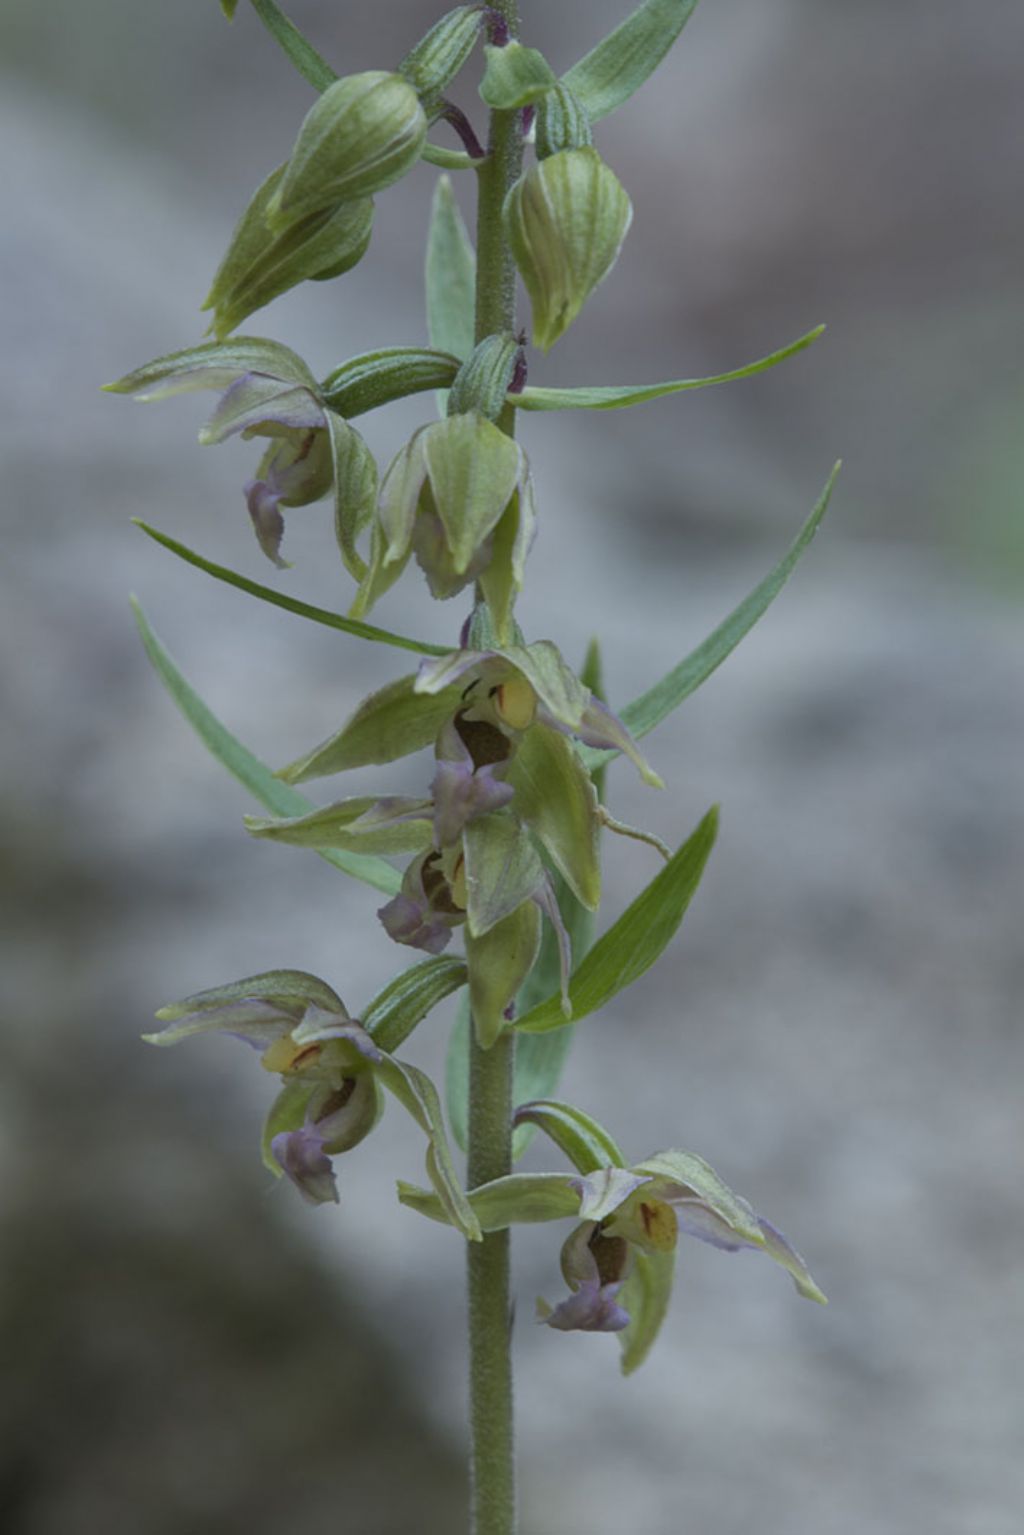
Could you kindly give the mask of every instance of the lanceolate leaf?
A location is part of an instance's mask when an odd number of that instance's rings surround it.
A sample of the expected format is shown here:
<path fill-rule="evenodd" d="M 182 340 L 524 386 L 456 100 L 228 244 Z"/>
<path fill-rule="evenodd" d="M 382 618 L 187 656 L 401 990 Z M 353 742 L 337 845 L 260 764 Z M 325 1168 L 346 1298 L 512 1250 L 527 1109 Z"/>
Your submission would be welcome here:
<path fill-rule="evenodd" d="M 660 956 L 678 928 L 700 880 L 717 832 L 717 810 L 711 809 L 684 845 L 612 927 L 600 938 L 575 971 L 569 986 L 574 1022 L 601 1007 L 648 970 Z M 559 1028 L 565 1024 L 559 996 L 555 993 L 518 1020 L 515 1028 L 527 1033 Z"/>
<path fill-rule="evenodd" d="M 469 1204 L 485 1232 L 503 1229 L 513 1224 L 529 1224 L 574 1217 L 580 1210 L 580 1194 L 573 1174 L 514 1174 L 480 1186 L 468 1193 Z M 400 1202 L 437 1221 L 444 1222 L 449 1219 L 437 1195 L 400 1181 L 398 1185 Z"/>
<path fill-rule="evenodd" d="M 462 359 L 469 357 L 474 345 L 474 297 L 476 264 L 475 253 L 447 176 L 438 179 L 433 200 L 426 256 L 426 295 L 429 332 L 432 347 Z"/>
<path fill-rule="evenodd" d="M 211 753 L 263 804 L 275 814 L 285 816 L 301 815 L 314 808 L 302 794 L 283 783 L 224 727 L 193 690 L 149 625 L 139 604 L 133 600 L 136 619 L 147 654 L 173 700 Z M 398 872 L 381 858 L 342 851 L 324 851 L 319 855 L 342 871 L 389 895 L 397 895 L 401 882 Z"/>
<path fill-rule="evenodd" d="M 445 648 L 422 642 L 310 605 L 264 586 L 201 556 L 171 537 L 151 527 L 139 519 L 132 519 L 144 533 L 188 563 L 221 581 L 260 599 L 310 620 L 364 639 L 425 655 L 442 656 L 449 653 Z"/>
<path fill-rule="evenodd" d="M 316 90 L 321 92 L 338 78 L 335 72 L 303 35 L 272 0 L 251 0 L 252 5 L 264 26 L 295 67 Z"/>
<path fill-rule="evenodd" d="M 454 956 L 439 956 L 421 962 L 404 971 L 380 991 L 362 1011 L 361 1018 L 364 1027 L 381 1049 L 390 1054 L 396 1050 L 429 1012 L 444 999 L 467 983 L 466 963 Z"/>
<path fill-rule="evenodd" d="M 622 720 L 635 737 L 643 737 L 658 725 L 711 675 L 746 635 L 780 592 L 812 539 L 825 514 L 840 467 L 837 462 L 812 513 L 782 560 L 714 631 L 705 641 L 654 686 L 620 711 Z M 591 767 L 611 759 L 611 752 L 586 752 L 585 757 Z"/>
<path fill-rule="evenodd" d="M 648 79 L 670 48 L 696 7 L 697 0 L 646 0 L 620 26 L 568 71 L 563 80 L 580 99 L 592 120 L 597 120 L 618 108 Z"/>
<path fill-rule="evenodd" d="M 769 369 L 808 347 L 823 334 L 826 326 L 820 325 L 792 343 L 752 363 L 719 375 L 672 381 L 652 385 L 563 388 L 536 388 L 527 386 L 520 393 L 507 396 L 509 403 L 527 411 L 548 411 L 578 409 L 606 410 L 623 408 L 658 399 L 665 396 L 747 378 Z"/>

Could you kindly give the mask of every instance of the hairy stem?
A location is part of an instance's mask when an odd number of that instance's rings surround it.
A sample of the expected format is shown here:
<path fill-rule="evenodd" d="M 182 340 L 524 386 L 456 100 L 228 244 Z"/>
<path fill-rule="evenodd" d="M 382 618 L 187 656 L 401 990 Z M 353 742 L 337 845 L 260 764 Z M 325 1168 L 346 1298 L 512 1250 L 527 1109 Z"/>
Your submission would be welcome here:
<path fill-rule="evenodd" d="M 509 1280 L 509 1231 L 487 1234 L 481 1243 L 468 1243 L 471 1472 L 471 1535 L 514 1535 L 516 1520 L 510 1285 Z M 478 171 L 477 266 L 475 333 L 478 342 L 496 332 L 514 329 L 516 270 L 503 234 L 501 212 L 506 193 L 519 174 L 522 157 L 521 123 L 518 112 L 493 112 L 490 117 L 487 158 Z M 480 1049 L 470 1028 L 468 1183 L 470 1189 L 511 1171 L 512 1096 L 515 1035 L 508 1031 L 487 1052 Z M 518 34 L 517 0 L 498 0 L 492 8 L 491 37 L 496 43 Z M 514 429 L 514 410 L 507 406 L 498 423 L 510 436 Z"/>

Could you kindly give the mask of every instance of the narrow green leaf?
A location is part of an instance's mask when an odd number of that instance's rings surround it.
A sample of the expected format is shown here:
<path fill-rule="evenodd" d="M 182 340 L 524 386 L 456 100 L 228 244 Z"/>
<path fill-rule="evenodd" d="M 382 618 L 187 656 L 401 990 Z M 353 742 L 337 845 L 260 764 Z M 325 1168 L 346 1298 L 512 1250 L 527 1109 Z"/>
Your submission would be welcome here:
<path fill-rule="evenodd" d="M 657 683 L 621 711 L 621 719 L 634 736 L 641 737 L 649 733 L 705 681 L 736 647 L 779 594 L 814 535 L 825 514 L 841 464 L 837 462 L 813 511 L 782 560 L 699 646 Z M 590 767 L 611 760 L 614 753 L 593 751 L 584 753 L 585 759 Z"/>
<path fill-rule="evenodd" d="M 466 1152 L 468 1147 L 469 1057 L 469 1044 L 471 1024 L 471 1014 L 468 993 L 464 993 L 460 1000 L 456 1016 L 449 1039 L 445 1067 L 445 1093 L 449 1124 L 454 1141 L 461 1151 Z M 517 1068 L 520 1049 L 518 1041 L 515 1055 Z"/>
<path fill-rule="evenodd" d="M 249 791 L 257 800 L 279 816 L 299 815 L 313 808 L 305 796 L 283 783 L 226 729 L 193 690 L 151 628 L 138 602 L 132 599 L 136 620 L 146 652 L 171 697 L 208 749 Z M 325 851 L 319 855 L 341 870 L 390 896 L 398 893 L 401 882 L 399 873 L 379 857 L 336 851 Z"/>
<path fill-rule="evenodd" d="M 624 22 L 567 72 L 563 79 L 580 99 L 593 121 L 606 116 L 624 103 L 650 76 L 667 53 L 696 7 L 697 0 L 646 0 Z"/>
<path fill-rule="evenodd" d="M 599 1008 L 640 977 L 655 963 L 677 930 L 698 885 L 717 833 L 718 813 L 713 807 L 670 861 L 609 930 L 604 933 L 574 972 L 569 986 L 574 1021 L 578 1021 Z M 521 1032 L 542 1032 L 565 1025 L 558 993 L 541 1002 L 514 1025 Z"/>
<path fill-rule="evenodd" d="M 363 1009 L 361 1019 L 364 1027 L 381 1049 L 390 1054 L 396 1050 L 434 1007 L 451 994 L 467 984 L 466 964 L 456 956 L 439 956 L 415 964 L 388 983 Z"/>
<path fill-rule="evenodd" d="M 201 556 L 168 535 L 153 528 L 137 517 L 133 522 L 152 539 L 185 561 L 215 578 L 260 599 L 310 620 L 364 639 L 425 655 L 444 656 L 450 654 L 447 649 L 416 640 L 307 604 L 266 587 Z"/>
<path fill-rule="evenodd" d="M 808 347 L 822 335 L 826 327 L 820 325 L 792 343 L 756 361 L 734 370 L 714 376 L 672 381 L 646 386 L 605 386 L 570 388 L 535 388 L 528 386 L 519 393 L 507 397 L 509 403 L 528 411 L 549 411 L 575 409 L 591 409 L 604 410 L 624 408 L 678 393 L 747 378 L 769 369 Z"/>
<path fill-rule="evenodd" d="M 479 95 L 491 109 L 506 110 L 521 108 L 535 103 L 557 84 L 557 79 L 547 62 L 539 51 L 513 41 L 502 47 L 485 46 L 486 68 L 479 87 Z"/>
<path fill-rule="evenodd" d="M 574 1217 L 580 1210 L 580 1196 L 573 1174 L 514 1174 L 480 1186 L 469 1193 L 468 1201 L 484 1232 L 504 1229 L 512 1224 L 530 1224 Z M 399 1199 L 403 1204 L 436 1221 L 447 1222 L 448 1218 L 438 1195 L 400 1181 L 398 1185 Z"/>
<path fill-rule="evenodd" d="M 263 25 L 297 70 L 316 90 L 322 92 L 338 78 L 334 70 L 272 0 L 251 0 L 252 5 Z"/>
<path fill-rule="evenodd" d="M 465 361 L 473 351 L 476 259 L 471 241 L 447 176 L 438 179 L 433 199 L 427 246 L 425 275 L 428 327 L 432 347 Z"/>
<path fill-rule="evenodd" d="M 515 1113 L 516 1126 L 529 1123 L 544 1131 L 580 1172 L 586 1175 L 608 1167 L 624 1168 L 628 1165 L 614 1138 L 596 1120 L 571 1104 L 554 1100 L 537 1100 L 519 1105 Z"/>
<path fill-rule="evenodd" d="M 628 1313 L 631 1319 L 628 1327 L 618 1334 L 621 1350 L 620 1365 L 623 1375 L 630 1375 L 644 1362 L 657 1336 L 669 1306 L 674 1278 L 675 1252 L 646 1253 L 633 1247 L 633 1267 L 617 1300 Z"/>

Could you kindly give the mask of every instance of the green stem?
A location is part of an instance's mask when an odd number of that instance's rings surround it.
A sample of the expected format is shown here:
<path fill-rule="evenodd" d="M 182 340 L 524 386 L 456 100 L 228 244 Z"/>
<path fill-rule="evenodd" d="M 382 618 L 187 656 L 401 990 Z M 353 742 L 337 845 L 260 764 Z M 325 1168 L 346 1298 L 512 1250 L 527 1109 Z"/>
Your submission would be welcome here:
<path fill-rule="evenodd" d="M 470 1365 L 471 1535 L 514 1535 L 516 1524 L 509 1239 L 508 1230 L 486 1235 L 481 1243 L 468 1243 L 468 1318 Z M 514 329 L 516 268 L 503 233 L 501 214 L 506 193 L 519 174 L 523 154 L 519 113 L 493 111 L 489 123 L 488 156 L 478 172 L 477 265 L 475 332 L 477 343 L 496 332 Z M 470 1189 L 512 1171 L 511 1143 L 514 1035 L 506 1032 L 487 1052 L 479 1048 L 471 1026 L 467 1181 Z M 518 0 L 492 0 L 513 38 L 518 32 Z M 514 430 L 514 410 L 507 409 L 497 423 L 511 436 Z"/>

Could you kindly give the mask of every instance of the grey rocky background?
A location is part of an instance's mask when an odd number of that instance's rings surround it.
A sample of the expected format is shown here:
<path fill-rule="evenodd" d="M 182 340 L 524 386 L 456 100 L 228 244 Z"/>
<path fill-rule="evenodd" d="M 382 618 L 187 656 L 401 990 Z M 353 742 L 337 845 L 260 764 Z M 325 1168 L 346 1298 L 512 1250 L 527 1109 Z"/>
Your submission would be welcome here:
<path fill-rule="evenodd" d="M 519 1416 L 528 1535 L 736 1535 L 754 1526 L 773 1535 L 1012 1535 L 1024 1506 L 1021 1306 L 1020 921 L 1024 860 L 1020 374 L 1024 13 L 1016 3 L 705 0 L 669 67 L 599 137 L 636 200 L 637 220 L 618 270 L 534 381 L 623 380 L 716 371 L 772 349 L 824 317 L 832 328 L 815 350 L 768 377 L 612 417 L 533 420 L 527 432 L 544 514 L 523 618 L 578 657 L 595 628 L 605 638 L 612 701 L 628 699 L 701 637 L 775 559 L 840 451 L 848 461 L 832 515 L 790 588 L 739 653 L 649 744 L 671 790 L 655 797 L 617 768 L 613 809 L 676 842 L 713 799 L 724 805 L 723 838 L 683 933 L 659 970 L 585 1027 L 565 1087 L 639 1154 L 675 1142 L 700 1151 L 798 1242 L 833 1302 L 819 1312 L 757 1257 L 683 1248 L 676 1302 L 657 1354 L 630 1383 L 618 1381 L 613 1341 L 535 1330 L 533 1296 L 557 1293 L 557 1236 L 533 1230 L 517 1241 Z M 453 1239 L 394 1205 L 393 1178 L 419 1176 L 422 1149 L 397 1116 L 343 1165 L 343 1209 L 313 1212 L 267 1185 L 252 1149 L 270 1085 L 230 1041 L 163 1056 L 134 1043 L 160 1000 L 278 962 L 325 974 L 355 1009 L 395 967 L 367 893 L 310 856 L 248 843 L 239 826 L 246 798 L 197 747 L 146 667 L 126 610 L 133 589 L 189 675 L 240 736 L 276 765 L 321 736 L 402 659 L 301 624 L 188 572 L 127 525 L 136 514 L 260 580 L 277 580 L 252 545 L 238 493 L 249 450 L 196 451 L 199 401 L 146 409 L 97 394 L 96 382 L 199 334 L 196 306 L 247 191 L 284 152 L 307 100 L 245 8 L 229 30 L 213 0 L 142 6 L 127 0 L 0 3 L 5 551 L 1 618 L 4 1067 L 1 1091 L 0 1524 L 14 1535 L 341 1530 L 358 1535 L 461 1526 L 461 1256 Z M 289 341 L 319 369 L 366 346 L 422 337 L 419 267 L 432 172 L 381 199 L 371 259 L 341 286 L 288 296 L 253 326 Z M 295 0 L 292 13 L 346 70 L 395 59 L 437 13 L 425 0 L 363 7 Z M 324 509 L 291 517 L 287 589 L 328 606 L 347 600 Z M 526 9 L 530 39 L 564 65 L 610 25 L 620 7 L 597 1 Z M 381 609 L 381 622 L 445 639 L 439 620 L 410 576 Z M 644 848 L 610 847 L 611 915 L 653 871 Z M 367 424 L 383 455 L 422 417 L 417 402 Z M 441 1071 L 441 1020 L 415 1037 L 415 1058 Z"/>

